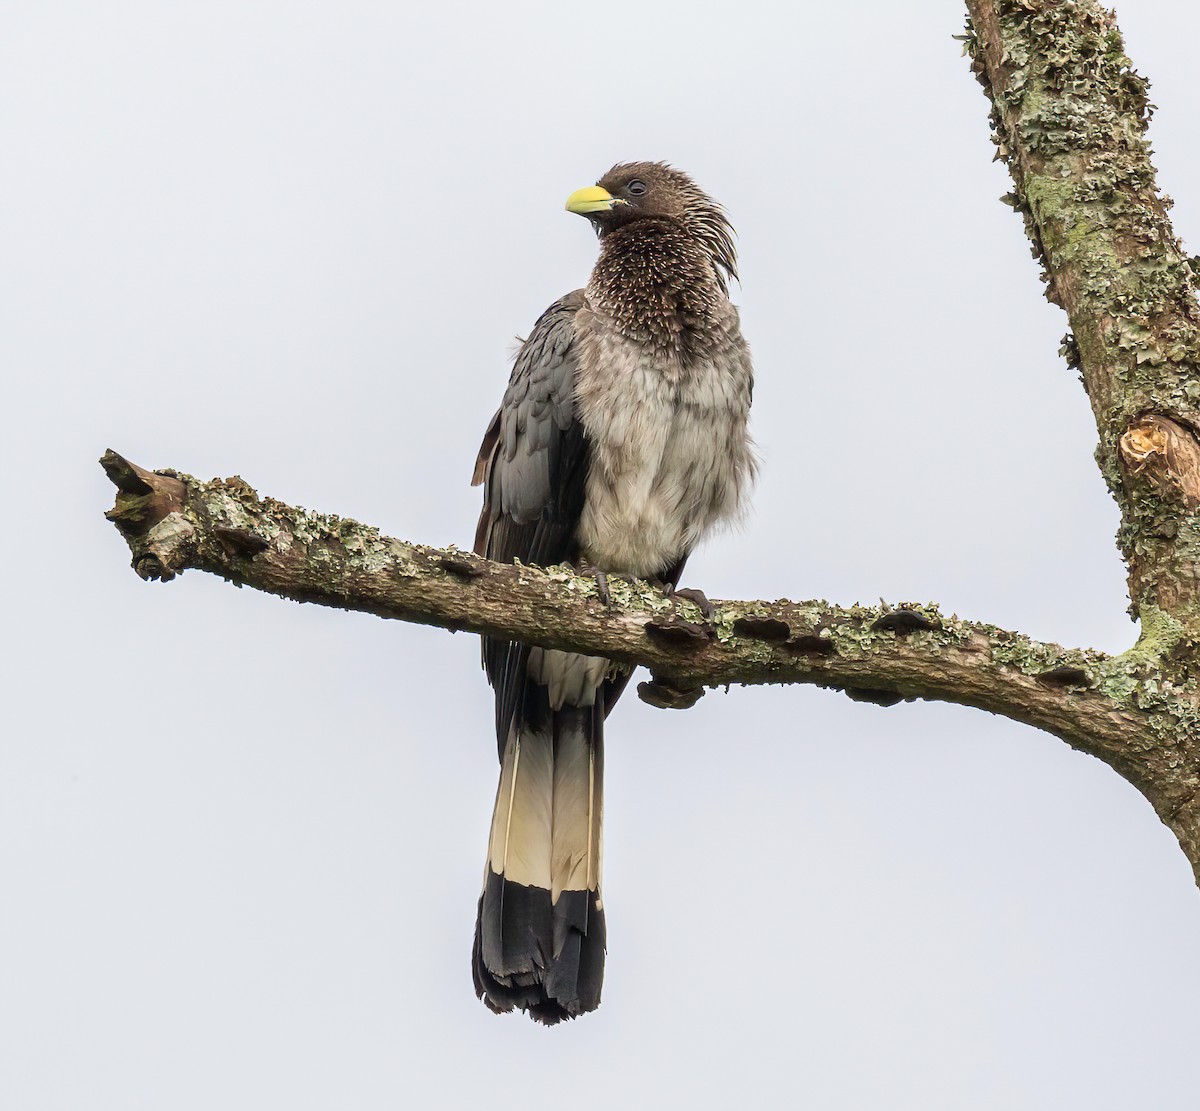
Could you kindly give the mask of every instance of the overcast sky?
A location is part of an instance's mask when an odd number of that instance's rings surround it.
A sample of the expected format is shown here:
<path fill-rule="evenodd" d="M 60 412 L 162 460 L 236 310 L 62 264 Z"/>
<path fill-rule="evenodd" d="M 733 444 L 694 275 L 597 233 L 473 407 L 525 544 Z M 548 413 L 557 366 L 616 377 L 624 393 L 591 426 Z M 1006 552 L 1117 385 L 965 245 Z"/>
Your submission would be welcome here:
<path fill-rule="evenodd" d="M 1187 862 L 1146 801 L 1105 766 L 1036 731 L 960 707 L 908 703 L 886 711 L 817 689 L 736 689 L 674 714 L 626 698 L 608 723 L 605 880 L 610 950 L 601 1011 L 552 1031 L 488 1013 L 473 997 L 468 958 L 496 774 L 491 702 L 473 637 L 286 603 L 192 573 L 169 585 L 140 583 L 104 514 L 113 493 L 94 461 L 109 445 L 142 465 L 245 478 L 263 494 L 368 521 L 409 540 L 469 545 L 480 498 L 467 484 L 480 437 L 504 389 L 512 343 L 554 298 L 586 281 L 596 242 L 562 201 L 620 159 L 667 158 L 725 203 L 740 233 L 743 322 L 758 368 L 753 427 L 764 465 L 749 523 L 694 556 L 686 579 L 715 597 L 917 601 L 1063 643 L 1120 651 L 1135 639 L 1113 536 L 1118 517 L 1091 457 L 1096 434 L 1082 389 L 1056 353 L 1066 317 L 1046 302 L 988 136 L 987 104 L 959 52 L 959 3 L 421 4 L 348 2 L 60 3 L 0 3 L 0 353 L 6 522 L 5 739 L 0 747 L 0 1104 L 15 1111 L 242 1111 L 409 1107 L 767 1107 L 1120 1111 L 1195 1101 L 1200 902 Z M 1153 82 L 1157 163 L 1187 244 L 1200 248 L 1199 7 L 1179 0 L 1124 0 L 1117 10 L 1131 56 Z"/>

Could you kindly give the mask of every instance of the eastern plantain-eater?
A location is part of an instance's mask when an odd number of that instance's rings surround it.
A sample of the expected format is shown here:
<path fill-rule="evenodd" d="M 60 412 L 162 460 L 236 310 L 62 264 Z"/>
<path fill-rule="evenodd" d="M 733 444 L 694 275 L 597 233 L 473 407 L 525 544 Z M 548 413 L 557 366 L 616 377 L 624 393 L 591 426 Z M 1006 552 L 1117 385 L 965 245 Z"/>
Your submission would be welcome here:
<path fill-rule="evenodd" d="M 474 551 L 491 559 L 548 565 L 569 562 L 589 572 L 644 577 L 674 592 L 689 553 L 711 528 L 737 515 L 753 478 L 754 462 L 747 426 L 752 390 L 752 363 L 727 291 L 736 263 L 732 230 L 721 208 L 685 174 L 662 163 L 623 163 L 568 198 L 566 208 L 589 219 L 600 237 L 600 254 L 587 285 L 550 305 L 519 350 L 501 406 L 486 432 L 473 479 L 485 489 Z M 552 1023 L 593 1010 L 599 1005 L 605 953 L 605 919 L 600 887 L 603 722 L 629 679 L 629 670 L 601 659 L 485 637 L 482 659 L 496 698 L 496 728 L 501 768 L 474 942 L 473 965 L 476 993 L 496 1013 L 521 1008 L 538 1021 Z"/>

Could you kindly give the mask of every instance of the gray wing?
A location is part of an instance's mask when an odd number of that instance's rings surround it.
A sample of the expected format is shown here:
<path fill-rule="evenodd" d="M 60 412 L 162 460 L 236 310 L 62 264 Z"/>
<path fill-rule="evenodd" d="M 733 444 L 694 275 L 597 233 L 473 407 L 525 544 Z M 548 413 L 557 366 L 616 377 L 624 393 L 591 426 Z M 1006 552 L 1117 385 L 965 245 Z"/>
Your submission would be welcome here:
<path fill-rule="evenodd" d="M 500 561 L 549 565 L 572 561 L 579 555 L 575 534 L 583 507 L 590 445 L 575 410 L 574 391 L 577 368 L 575 317 L 584 301 L 581 289 L 564 296 L 545 311 L 518 353 L 502 405 L 487 430 L 476 464 L 473 484 L 484 485 L 484 503 L 476 534 L 475 553 Z M 497 736 L 501 754 L 513 715 L 520 714 L 527 694 L 526 660 L 529 650 L 522 644 L 485 637 L 483 641 L 484 666 L 497 695 Z"/>

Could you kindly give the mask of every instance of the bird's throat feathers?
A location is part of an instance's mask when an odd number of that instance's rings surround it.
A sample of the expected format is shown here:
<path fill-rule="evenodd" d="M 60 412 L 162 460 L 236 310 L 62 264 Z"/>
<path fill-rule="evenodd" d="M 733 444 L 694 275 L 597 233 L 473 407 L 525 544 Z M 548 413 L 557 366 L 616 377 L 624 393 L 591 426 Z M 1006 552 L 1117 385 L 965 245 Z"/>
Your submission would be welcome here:
<path fill-rule="evenodd" d="M 589 281 L 588 298 L 593 308 L 608 317 L 614 326 L 630 339 L 687 356 L 704 353 L 718 339 L 729 305 L 722 274 L 707 248 L 674 219 L 641 219 L 611 230 L 601 238 L 601 254 Z"/>

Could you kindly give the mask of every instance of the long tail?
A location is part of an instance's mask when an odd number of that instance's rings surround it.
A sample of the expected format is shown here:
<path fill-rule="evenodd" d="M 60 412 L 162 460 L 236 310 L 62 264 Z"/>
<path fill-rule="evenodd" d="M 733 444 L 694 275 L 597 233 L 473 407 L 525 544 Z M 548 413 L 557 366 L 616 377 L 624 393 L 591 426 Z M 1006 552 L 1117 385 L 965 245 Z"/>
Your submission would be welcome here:
<path fill-rule="evenodd" d="M 476 994 L 498 1014 L 518 1008 L 549 1025 L 595 1009 L 599 1005 L 605 954 L 605 922 L 600 887 L 604 706 L 561 705 L 561 692 L 532 681 L 522 710 L 509 730 L 503 758 L 476 927 L 473 961 Z"/>

